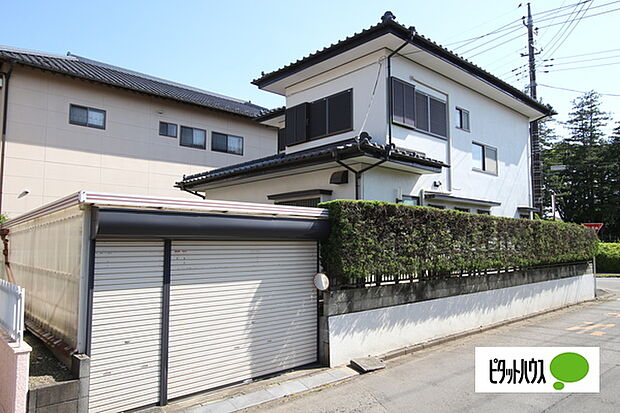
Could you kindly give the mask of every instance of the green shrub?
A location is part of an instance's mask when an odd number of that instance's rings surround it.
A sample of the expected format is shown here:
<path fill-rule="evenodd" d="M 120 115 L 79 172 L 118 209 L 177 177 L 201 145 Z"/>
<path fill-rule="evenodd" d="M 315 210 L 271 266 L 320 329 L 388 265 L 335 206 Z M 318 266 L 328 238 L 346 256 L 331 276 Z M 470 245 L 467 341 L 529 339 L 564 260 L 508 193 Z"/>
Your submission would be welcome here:
<path fill-rule="evenodd" d="M 424 207 L 414 207 L 384 202 L 339 200 L 320 204 L 330 211 L 331 231 L 327 240 L 321 244 L 321 260 L 324 270 L 336 284 L 347 284 L 363 278 L 391 275 L 414 277 L 443 275 L 458 272 L 474 273 L 480 271 L 590 260 L 595 255 L 597 239 L 593 231 L 580 225 L 549 221 L 505 218 Z"/>
<path fill-rule="evenodd" d="M 620 243 L 599 243 L 596 255 L 596 265 L 598 273 L 620 273 Z"/>

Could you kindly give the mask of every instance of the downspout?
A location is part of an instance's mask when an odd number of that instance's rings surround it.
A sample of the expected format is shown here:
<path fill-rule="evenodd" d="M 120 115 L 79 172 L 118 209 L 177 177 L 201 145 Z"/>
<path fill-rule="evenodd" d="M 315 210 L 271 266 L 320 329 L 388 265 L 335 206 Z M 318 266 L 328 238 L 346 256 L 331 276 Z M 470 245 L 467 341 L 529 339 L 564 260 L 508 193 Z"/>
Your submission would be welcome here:
<path fill-rule="evenodd" d="M 367 171 L 384 163 L 388 160 L 393 146 L 389 145 L 386 150 L 385 157 L 379 161 L 373 164 L 359 170 L 354 169 L 340 160 L 337 152 L 335 149 L 332 153 L 333 157 L 338 164 L 350 171 L 354 174 L 355 182 L 355 199 L 360 200 L 361 178 L 362 174 Z M 369 138 L 368 134 L 362 131 L 361 139 L 368 140 Z M 359 151 L 363 152 L 361 146 L 361 142 L 359 139 L 357 142 Z"/>
<path fill-rule="evenodd" d="M 393 106 L 392 90 L 391 77 L 391 58 L 395 55 L 413 40 L 413 37 L 417 34 L 415 29 L 412 25 L 409 29 L 410 33 L 410 38 L 405 41 L 402 45 L 388 55 L 387 60 L 388 99 L 388 141 L 389 145 L 392 145 L 392 128 Z"/>
<path fill-rule="evenodd" d="M 8 71 L 2 73 L 3 87 L 4 94 L 3 95 L 3 107 L 2 128 L 2 132 L 0 156 L 0 213 L 3 213 L 3 190 L 4 176 L 5 158 L 6 136 L 7 124 L 8 100 L 9 80 L 14 67 L 14 62 L 10 62 L 10 65 Z"/>

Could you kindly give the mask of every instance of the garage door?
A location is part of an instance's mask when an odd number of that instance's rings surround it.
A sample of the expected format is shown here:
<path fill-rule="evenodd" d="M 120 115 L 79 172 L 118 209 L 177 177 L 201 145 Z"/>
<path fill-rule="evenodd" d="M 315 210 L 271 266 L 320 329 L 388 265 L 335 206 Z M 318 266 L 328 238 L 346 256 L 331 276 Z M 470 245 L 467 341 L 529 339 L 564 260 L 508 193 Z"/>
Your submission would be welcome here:
<path fill-rule="evenodd" d="M 218 241 L 174 241 L 172 245 L 171 272 L 168 397 L 173 398 L 275 372 L 317 361 L 317 305 L 313 277 L 316 272 L 317 260 L 316 242 L 310 241 L 254 242 Z"/>
<path fill-rule="evenodd" d="M 96 241 L 95 257 L 92 326 L 89 411 L 100 412 L 125 410 L 158 402 L 159 398 L 160 348 L 163 271 L 163 242 L 138 241 L 134 242 L 116 242 Z"/>

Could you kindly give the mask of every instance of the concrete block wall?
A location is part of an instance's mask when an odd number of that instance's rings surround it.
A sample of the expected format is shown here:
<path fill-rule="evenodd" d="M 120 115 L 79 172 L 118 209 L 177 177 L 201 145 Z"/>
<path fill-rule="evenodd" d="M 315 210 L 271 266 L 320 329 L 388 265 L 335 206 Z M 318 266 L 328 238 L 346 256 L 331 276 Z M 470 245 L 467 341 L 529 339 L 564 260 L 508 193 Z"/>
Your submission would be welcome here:
<path fill-rule="evenodd" d="M 73 374 L 76 379 L 33 388 L 28 391 L 27 413 L 86 413 L 88 409 L 89 376 L 90 372 L 90 358 L 85 355 L 79 354 L 72 357 L 72 370 Z"/>
<path fill-rule="evenodd" d="M 595 280 L 592 265 L 588 263 L 581 263 L 482 276 L 446 278 L 399 285 L 392 285 L 359 289 L 332 291 L 324 294 L 323 319 L 320 323 L 320 359 L 331 366 L 347 363 L 353 358 L 379 355 L 436 339 L 513 319 L 595 298 Z"/>

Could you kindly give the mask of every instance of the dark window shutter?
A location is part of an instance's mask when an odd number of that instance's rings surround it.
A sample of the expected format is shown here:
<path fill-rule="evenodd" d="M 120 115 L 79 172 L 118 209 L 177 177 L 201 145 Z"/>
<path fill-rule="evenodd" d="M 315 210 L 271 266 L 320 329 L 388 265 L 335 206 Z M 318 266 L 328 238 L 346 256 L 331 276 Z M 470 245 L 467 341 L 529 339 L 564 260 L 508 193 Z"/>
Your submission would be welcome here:
<path fill-rule="evenodd" d="M 352 129 L 352 95 L 351 90 L 349 90 L 327 98 L 328 133 L 330 134 L 344 131 Z"/>
<path fill-rule="evenodd" d="M 415 127 L 422 130 L 427 131 L 429 130 L 428 111 L 429 111 L 428 104 L 428 99 L 426 95 L 416 92 L 415 95 Z"/>
<path fill-rule="evenodd" d="M 278 140 L 277 144 L 278 152 L 282 151 L 285 149 L 286 145 L 286 132 L 285 128 L 283 128 L 278 130 Z"/>
<path fill-rule="evenodd" d="M 394 122 L 405 123 L 405 107 L 404 103 L 405 87 L 404 83 L 396 79 L 392 78 L 392 118 Z"/>
<path fill-rule="evenodd" d="M 406 125 L 415 126 L 415 89 L 413 85 L 405 85 L 404 90 L 404 122 Z"/>
<path fill-rule="evenodd" d="M 443 102 L 438 100 L 431 97 L 429 98 L 430 104 L 430 132 L 442 136 L 447 136 L 447 127 L 446 104 Z"/>
<path fill-rule="evenodd" d="M 326 99 L 320 99 L 310 104 L 310 122 L 309 129 L 310 127 L 309 137 L 310 139 L 320 137 L 327 134 L 327 103 Z"/>
<path fill-rule="evenodd" d="M 285 111 L 286 139 L 286 145 L 292 145 L 306 141 L 307 135 L 307 103 L 304 103 L 291 108 Z"/>

